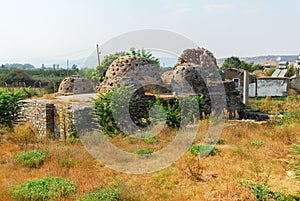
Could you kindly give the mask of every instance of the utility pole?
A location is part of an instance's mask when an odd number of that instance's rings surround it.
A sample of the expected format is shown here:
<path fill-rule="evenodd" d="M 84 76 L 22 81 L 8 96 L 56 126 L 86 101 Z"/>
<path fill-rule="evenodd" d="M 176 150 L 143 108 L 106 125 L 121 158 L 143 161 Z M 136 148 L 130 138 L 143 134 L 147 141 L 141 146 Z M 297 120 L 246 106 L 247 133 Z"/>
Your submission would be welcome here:
<path fill-rule="evenodd" d="M 67 58 L 67 76 L 68 78 L 69 65 L 69 60 Z"/>
<path fill-rule="evenodd" d="M 249 93 L 249 75 L 248 71 L 245 70 L 244 73 L 244 79 L 243 94 L 243 102 L 246 106 L 248 105 Z"/>
<path fill-rule="evenodd" d="M 96 44 L 96 49 L 98 61 L 98 67 L 100 64 L 100 56 L 101 52 L 99 50 L 99 46 L 100 45 Z"/>

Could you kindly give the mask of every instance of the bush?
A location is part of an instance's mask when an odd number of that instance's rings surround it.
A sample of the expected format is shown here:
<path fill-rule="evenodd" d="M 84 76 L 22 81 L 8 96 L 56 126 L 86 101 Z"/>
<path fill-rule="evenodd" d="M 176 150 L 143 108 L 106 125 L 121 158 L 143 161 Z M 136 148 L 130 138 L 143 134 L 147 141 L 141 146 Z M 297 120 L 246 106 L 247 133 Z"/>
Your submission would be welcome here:
<path fill-rule="evenodd" d="M 218 153 L 218 149 L 215 147 L 211 145 L 194 145 L 190 147 L 188 151 L 189 151 L 195 156 L 201 155 L 199 156 L 203 157 L 208 156 L 210 155 L 213 156 L 217 154 Z"/>
<path fill-rule="evenodd" d="M 277 125 L 281 126 L 282 125 L 285 123 L 291 123 L 295 122 L 296 123 L 300 123 L 300 110 L 296 112 L 289 112 L 285 113 L 281 119 L 279 119 L 276 121 Z"/>
<path fill-rule="evenodd" d="M 1 89 L 3 90 L 0 90 L 0 124 L 2 124 L 6 126 L 11 127 L 16 123 L 17 123 L 22 104 L 21 100 L 25 99 L 31 96 L 31 95 L 28 91 L 24 89 L 13 91 L 9 91 L 5 89 Z"/>
<path fill-rule="evenodd" d="M 20 164 L 21 164 L 24 166 L 31 168 L 38 168 L 42 165 L 43 165 L 45 157 L 49 154 L 48 153 L 47 151 L 39 150 L 37 151 L 22 152 L 21 154 L 15 156 L 14 159 L 15 163 Z"/>
<path fill-rule="evenodd" d="M 263 141 L 255 141 L 251 142 L 251 145 L 254 146 L 259 147 L 265 145 L 265 142 Z"/>
<path fill-rule="evenodd" d="M 9 136 L 10 140 L 17 144 L 21 145 L 22 148 L 26 151 L 28 146 L 30 143 L 34 143 L 38 142 L 38 140 L 34 132 L 32 131 L 30 123 L 27 122 L 26 124 L 19 124 L 14 127 L 14 132 Z"/>
<path fill-rule="evenodd" d="M 80 201 L 121 201 L 120 196 L 118 192 L 116 190 L 112 189 L 104 190 L 106 189 L 99 189 L 95 191 L 90 193 L 84 198 L 80 199 Z"/>
<path fill-rule="evenodd" d="M 128 127 L 130 119 L 123 119 L 122 122 L 115 122 L 113 114 L 117 116 L 121 116 L 129 111 L 124 111 L 128 107 L 124 107 L 132 94 L 131 95 L 132 87 L 130 86 L 121 86 L 110 91 L 99 95 L 98 99 L 95 102 L 95 111 L 100 127 L 104 133 L 112 137 L 122 133 L 120 129 L 121 127 L 124 132 L 126 128 L 126 133 L 130 133 L 134 132 L 132 128 Z M 193 96 L 188 98 L 180 99 L 182 100 L 176 99 L 171 101 L 167 101 L 162 103 L 159 98 L 156 98 L 156 101 L 148 103 L 149 108 L 144 109 L 150 111 L 150 108 L 154 106 L 158 106 L 163 109 L 155 114 L 153 114 L 155 119 L 151 119 L 147 115 L 142 118 L 145 118 L 147 123 L 140 125 L 145 126 L 149 125 L 151 121 L 160 120 L 165 120 L 164 117 L 166 117 L 166 125 L 172 128 L 178 128 L 182 124 L 187 124 L 192 122 L 196 119 L 200 119 L 200 116 L 203 104 L 203 95 L 200 96 Z M 158 123 L 156 122 L 152 122 L 153 124 Z"/>
<path fill-rule="evenodd" d="M 137 154 L 142 156 L 143 155 L 150 155 L 155 151 L 152 149 L 146 149 L 144 150 L 139 150 L 137 153 Z"/>
<path fill-rule="evenodd" d="M 117 135 L 121 133 L 119 126 L 115 121 L 113 115 L 113 108 L 122 108 L 122 106 L 126 104 L 124 101 L 128 96 L 130 92 L 130 88 L 131 87 L 123 86 L 119 88 L 115 88 L 111 91 L 99 95 L 98 99 L 95 102 L 95 110 L 100 127 L 104 133 L 112 137 Z M 114 112 L 122 114 L 123 111 L 114 111 Z M 115 101 L 113 103 L 113 96 Z M 125 119 L 124 122 L 126 121 Z"/>
<path fill-rule="evenodd" d="M 212 138 L 207 138 L 205 141 L 206 143 L 211 144 L 225 144 L 225 140 L 222 138 L 214 138 L 216 139 Z"/>
<path fill-rule="evenodd" d="M 297 160 L 296 161 L 294 164 L 295 172 L 295 176 L 296 180 L 300 182 L 300 159 L 299 161 L 300 157 L 300 139 L 298 139 L 296 143 L 294 145 L 291 150 L 294 154 Z"/>
<path fill-rule="evenodd" d="M 17 186 L 12 186 L 10 189 L 10 193 L 13 199 L 13 200 L 18 201 L 22 200 L 23 201 L 43 201 L 47 200 L 60 199 L 68 197 L 74 194 L 76 190 L 75 186 L 73 182 L 67 179 L 59 178 L 60 177 L 52 178 L 46 177 L 44 178 L 39 180 L 29 181 Z"/>
<path fill-rule="evenodd" d="M 204 97 L 205 96 L 202 95 L 198 96 L 192 96 L 188 98 L 179 100 L 180 99 L 176 99 L 171 102 L 169 100 L 164 103 L 162 103 L 158 97 L 155 102 L 150 104 L 150 107 L 154 105 L 157 106 L 162 106 L 166 115 L 166 123 L 169 127 L 174 128 L 179 128 L 181 124 L 185 125 L 186 124 L 191 123 L 196 119 L 200 119 L 200 115 L 203 108 L 204 102 Z M 160 117 L 156 115 L 156 119 L 160 119 Z M 148 123 L 150 123 L 150 119 L 147 119 Z M 183 105 L 184 106 L 184 110 L 186 111 L 183 111 Z M 195 105 L 199 107 L 195 107 L 195 106 Z"/>
<path fill-rule="evenodd" d="M 291 195 L 286 195 L 280 192 L 273 192 L 269 187 L 267 183 L 259 184 L 254 184 L 248 181 L 244 181 L 246 182 L 238 182 L 241 184 L 246 187 L 251 188 L 253 194 L 256 196 L 257 200 L 262 201 L 274 200 L 277 201 L 299 201 L 300 199 L 300 197 L 299 196 Z"/>
<path fill-rule="evenodd" d="M 144 139 L 144 142 L 150 144 L 155 144 L 159 143 L 159 140 L 155 137 L 152 137 Z"/>

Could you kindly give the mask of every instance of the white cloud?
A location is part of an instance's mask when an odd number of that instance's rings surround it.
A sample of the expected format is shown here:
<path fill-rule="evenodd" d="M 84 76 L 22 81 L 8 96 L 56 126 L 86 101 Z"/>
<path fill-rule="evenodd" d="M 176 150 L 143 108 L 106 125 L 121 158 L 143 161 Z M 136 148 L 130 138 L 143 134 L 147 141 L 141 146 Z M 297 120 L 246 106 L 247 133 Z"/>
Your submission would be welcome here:
<path fill-rule="evenodd" d="M 204 6 L 204 10 L 211 12 L 220 12 L 229 11 L 233 9 L 233 5 L 229 4 L 209 4 Z"/>
<path fill-rule="evenodd" d="M 176 17 L 183 14 L 188 13 L 192 11 L 192 9 L 187 7 L 183 7 L 181 8 L 177 8 L 170 12 L 168 14 L 169 17 Z"/>

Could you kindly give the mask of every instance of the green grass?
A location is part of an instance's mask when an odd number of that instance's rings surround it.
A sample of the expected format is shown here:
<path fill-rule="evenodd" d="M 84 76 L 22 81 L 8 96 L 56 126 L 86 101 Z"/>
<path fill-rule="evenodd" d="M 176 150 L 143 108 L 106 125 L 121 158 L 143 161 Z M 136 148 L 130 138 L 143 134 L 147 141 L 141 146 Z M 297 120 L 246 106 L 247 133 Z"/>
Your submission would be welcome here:
<path fill-rule="evenodd" d="M 188 150 L 192 154 L 195 156 L 201 155 L 199 156 L 203 157 L 208 156 L 213 156 L 217 154 L 218 153 L 218 149 L 215 147 L 211 145 L 195 145 L 191 146 Z"/>
<path fill-rule="evenodd" d="M 265 142 L 263 141 L 255 141 L 251 142 L 251 145 L 254 146 L 259 147 L 265 145 Z"/>
<path fill-rule="evenodd" d="M 67 179 L 59 178 L 60 177 L 53 178 L 45 177 L 45 178 L 38 180 L 28 181 L 20 185 L 16 186 L 12 186 L 10 189 L 10 193 L 14 201 L 34 201 L 57 200 L 61 200 L 74 194 L 75 194 L 76 190 L 75 186 L 73 182 Z"/>
<path fill-rule="evenodd" d="M 137 154 L 142 156 L 143 155 L 150 155 L 155 151 L 152 149 L 144 149 L 146 150 L 141 150 L 137 151 Z"/>
<path fill-rule="evenodd" d="M 85 198 L 81 198 L 80 201 L 119 201 L 121 200 L 120 197 L 119 193 L 116 190 L 112 189 L 106 189 L 108 190 L 103 189 L 99 189 L 95 191 L 88 194 Z"/>
<path fill-rule="evenodd" d="M 38 168 L 43 165 L 45 159 L 48 154 L 48 152 L 43 150 L 40 150 L 36 151 L 23 152 L 20 154 L 15 156 L 14 159 L 15 163 L 20 164 L 27 167 L 32 168 Z"/>
<path fill-rule="evenodd" d="M 154 137 L 149 137 L 151 138 L 144 139 L 144 142 L 150 144 L 155 144 L 159 143 L 159 140 L 158 139 Z"/>

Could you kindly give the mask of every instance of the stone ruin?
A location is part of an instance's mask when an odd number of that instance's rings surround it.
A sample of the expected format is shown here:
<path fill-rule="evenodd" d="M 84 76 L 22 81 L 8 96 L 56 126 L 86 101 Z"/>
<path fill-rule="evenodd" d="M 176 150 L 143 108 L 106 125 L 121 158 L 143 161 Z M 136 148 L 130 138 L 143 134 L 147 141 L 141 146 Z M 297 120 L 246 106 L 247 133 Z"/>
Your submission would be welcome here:
<path fill-rule="evenodd" d="M 178 61 L 173 70 L 173 73 L 169 73 L 169 80 L 171 80 L 172 85 L 176 87 L 176 91 L 183 93 L 188 93 L 203 94 L 207 99 L 203 113 L 204 112 L 208 114 L 212 112 L 212 110 L 224 111 L 225 108 L 234 118 L 234 113 L 242 111 L 245 107 L 241 101 L 241 97 L 239 93 L 235 88 L 233 81 L 229 80 L 224 81 L 219 73 L 217 64 L 216 59 L 211 52 L 204 48 L 197 48 L 195 49 L 188 49 L 184 50 L 183 54 L 179 57 Z M 227 101 L 223 106 L 219 104 L 223 99 Z M 211 108 L 213 105 L 213 109 Z"/>
<path fill-rule="evenodd" d="M 240 118 L 246 118 L 260 120 L 264 120 L 268 119 L 268 115 L 254 113 L 245 109 L 245 107 L 241 102 L 240 92 L 235 89 L 233 80 L 221 80 L 217 67 L 216 60 L 212 53 L 203 48 L 185 50 L 179 58 L 177 63 L 173 70 L 160 75 L 156 66 L 152 64 L 150 60 L 142 57 L 134 56 L 124 56 L 114 61 L 108 69 L 104 80 L 98 87 L 99 93 L 104 93 L 123 84 L 128 85 L 133 85 L 136 91 L 130 96 L 129 111 L 132 121 L 138 125 L 148 112 L 145 108 L 148 108 L 150 101 L 154 102 L 158 94 L 162 102 L 167 100 L 171 102 L 178 98 L 203 94 L 206 98 L 203 112 L 208 114 L 216 110 L 221 111 L 225 109 L 232 114 L 238 113 Z M 66 139 L 66 125 L 70 124 L 70 120 L 71 116 L 77 116 L 74 120 L 76 123 L 88 128 L 93 120 L 86 117 L 93 110 L 90 106 L 79 101 L 82 108 L 78 110 L 78 114 L 72 114 L 72 103 L 67 102 L 63 104 L 54 100 L 30 100 L 22 112 L 25 121 L 28 121 L 37 128 L 41 136 L 49 136 Z M 63 80 L 59 87 L 58 95 L 64 96 L 83 93 L 89 93 L 94 92 L 94 87 L 90 80 L 77 76 L 71 76 Z M 223 100 L 226 105 L 216 104 L 219 100 Z M 238 118 L 232 115 L 231 118 Z"/>
<path fill-rule="evenodd" d="M 58 91 L 56 95 L 61 96 L 65 96 L 77 94 L 94 93 L 95 91 L 94 86 L 91 80 L 75 75 L 72 75 L 72 76 L 65 78 L 61 83 L 59 87 Z"/>
<path fill-rule="evenodd" d="M 232 114 L 240 111 L 245 107 L 241 102 L 241 98 L 239 92 L 236 90 L 232 81 L 222 81 L 220 74 L 219 75 L 216 59 L 211 52 L 204 48 L 198 48 L 185 50 L 179 58 L 177 63 L 173 70 L 160 75 L 156 66 L 151 63 L 151 60 L 137 56 L 124 56 L 117 59 L 111 64 L 106 73 L 104 81 L 99 85 L 98 90 L 100 93 L 104 93 L 114 88 L 123 84 L 127 85 L 130 84 L 135 86 L 136 93 L 134 95 L 131 100 L 131 117 L 136 120 L 145 116 L 145 109 L 150 99 L 151 101 L 155 100 L 155 96 L 159 93 L 162 100 L 167 96 L 169 100 L 171 95 L 174 99 L 181 96 L 185 96 L 204 95 L 207 99 L 205 103 L 204 112 L 208 114 L 215 110 L 224 111 L 225 108 Z M 216 104 L 220 100 L 226 100 L 224 105 L 220 105 Z M 146 92 L 151 92 L 153 95 L 146 94 Z M 213 103 L 216 107 L 212 108 Z"/>
<path fill-rule="evenodd" d="M 104 81 L 99 85 L 98 90 L 100 93 L 104 93 L 122 84 L 128 85 L 132 85 L 136 88 L 141 88 L 142 86 L 145 91 L 152 91 L 157 89 L 158 87 L 163 85 L 160 75 L 156 66 L 148 59 L 143 57 L 137 56 L 127 55 L 129 56 L 123 56 L 113 61 L 109 68 L 107 70 Z"/>

